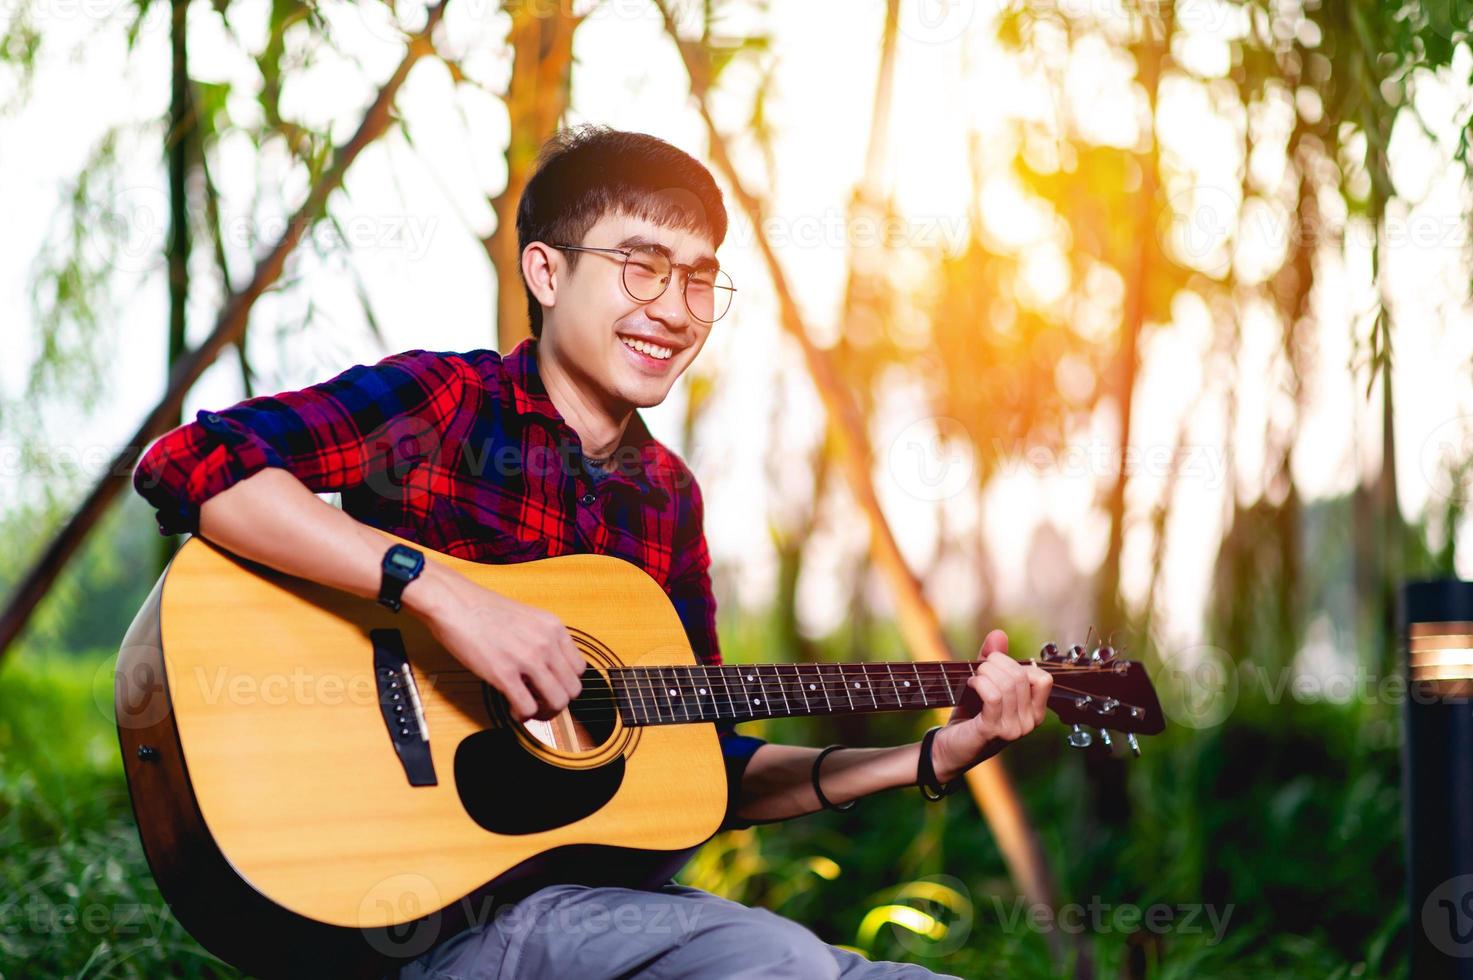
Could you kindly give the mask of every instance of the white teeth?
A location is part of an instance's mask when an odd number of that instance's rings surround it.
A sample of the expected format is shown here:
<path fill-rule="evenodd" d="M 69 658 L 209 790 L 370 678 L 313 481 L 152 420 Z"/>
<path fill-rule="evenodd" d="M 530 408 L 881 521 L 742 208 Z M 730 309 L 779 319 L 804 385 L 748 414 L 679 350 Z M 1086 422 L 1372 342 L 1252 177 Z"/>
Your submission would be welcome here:
<path fill-rule="evenodd" d="M 658 359 L 667 359 L 673 355 L 673 349 L 621 336 L 620 338 L 626 345 L 636 350 Z"/>

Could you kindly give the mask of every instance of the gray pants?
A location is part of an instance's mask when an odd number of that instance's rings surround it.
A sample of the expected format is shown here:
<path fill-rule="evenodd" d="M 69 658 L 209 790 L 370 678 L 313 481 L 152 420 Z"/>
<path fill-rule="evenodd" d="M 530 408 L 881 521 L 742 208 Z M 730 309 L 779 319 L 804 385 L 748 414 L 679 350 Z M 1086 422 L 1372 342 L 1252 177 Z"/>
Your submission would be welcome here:
<path fill-rule="evenodd" d="M 766 910 L 747 907 L 700 890 L 671 883 L 656 891 L 554 884 L 504 908 L 485 925 L 464 931 L 406 965 L 399 974 L 400 980 L 666 980 L 677 978 L 750 978 L 754 980 L 874 980 L 878 978 L 921 980 L 940 976 L 918 966 L 889 962 L 875 962 L 825 943 L 806 928 Z"/>

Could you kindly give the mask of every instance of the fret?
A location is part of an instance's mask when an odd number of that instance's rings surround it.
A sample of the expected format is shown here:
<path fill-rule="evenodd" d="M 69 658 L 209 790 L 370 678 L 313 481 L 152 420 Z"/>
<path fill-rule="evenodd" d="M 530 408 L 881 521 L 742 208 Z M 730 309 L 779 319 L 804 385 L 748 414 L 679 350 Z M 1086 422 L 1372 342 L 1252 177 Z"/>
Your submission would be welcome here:
<path fill-rule="evenodd" d="M 698 700 L 694 693 L 696 686 L 688 669 L 671 668 L 670 673 L 679 698 L 684 715 L 684 721 L 700 720 Z M 682 680 L 690 681 L 689 687 L 682 686 Z"/>
<path fill-rule="evenodd" d="M 751 697 L 744 678 L 746 667 L 737 667 L 735 671 L 737 682 L 742 692 L 741 697 L 742 705 L 739 711 L 734 707 L 734 717 L 752 717 Z"/>
<path fill-rule="evenodd" d="M 643 724 L 636 709 L 634 698 L 638 693 L 637 688 L 631 689 L 627 682 L 628 674 L 615 674 L 610 676 L 610 686 L 618 699 L 619 711 L 624 718 L 626 724 L 633 725 Z"/>
<path fill-rule="evenodd" d="M 773 667 L 782 695 L 788 716 L 799 716 L 804 714 L 801 696 L 801 686 L 794 680 L 794 665 L 788 664 L 780 664 Z"/>
<path fill-rule="evenodd" d="M 832 714 L 834 709 L 823 671 L 818 665 L 814 665 L 814 677 L 818 692 L 822 694 L 824 702 L 825 713 Z"/>
<path fill-rule="evenodd" d="M 931 690 L 930 697 L 932 703 L 944 706 L 954 705 L 956 700 L 953 694 L 945 666 L 940 664 L 926 664 L 927 683 L 934 685 L 939 684 L 940 690 Z"/>
<path fill-rule="evenodd" d="M 824 682 L 823 672 L 817 664 L 809 665 L 812 670 L 812 677 L 802 679 L 806 697 L 815 705 L 813 713 L 832 713 L 833 709 L 827 688 Z M 817 704 L 820 694 L 823 702 L 821 706 Z M 801 678 L 802 672 L 800 667 L 799 673 Z"/>
<path fill-rule="evenodd" d="M 769 714 L 771 713 L 770 706 L 765 705 L 765 693 L 762 689 L 760 682 L 760 675 L 751 667 L 744 667 L 740 675 L 740 680 L 744 695 L 745 709 L 751 717 L 756 717 L 765 707 Z M 754 695 L 750 685 L 757 684 L 758 694 Z"/>
<path fill-rule="evenodd" d="M 854 704 L 852 695 L 850 693 L 847 679 L 844 674 L 843 666 L 841 663 L 838 667 L 838 673 L 841 685 L 848 700 L 850 711 L 854 710 Z"/>
<path fill-rule="evenodd" d="M 641 698 L 647 702 L 646 714 L 648 723 L 657 724 L 661 721 L 660 703 L 656 694 L 656 686 L 648 668 L 639 668 L 638 673 L 638 682 L 640 686 Z"/>
<path fill-rule="evenodd" d="M 684 673 L 689 678 L 691 687 L 690 700 L 695 720 L 700 721 L 710 720 L 709 700 L 711 696 L 709 683 L 703 672 L 703 665 L 698 664 L 685 669 Z"/>
<path fill-rule="evenodd" d="M 731 719 L 736 720 L 740 715 L 731 688 L 731 676 L 734 671 L 739 671 L 739 668 L 728 665 L 717 666 L 718 675 L 721 679 L 729 710 Z"/>
<path fill-rule="evenodd" d="M 657 668 L 646 668 L 644 676 L 647 683 L 649 696 L 656 709 L 655 724 L 674 721 L 674 707 L 668 695 L 666 686 Z"/>
<path fill-rule="evenodd" d="M 799 665 L 794 665 L 794 677 L 796 686 L 798 693 L 802 696 L 804 705 L 804 713 L 811 715 L 813 710 L 808 694 L 807 688 L 803 681 Z"/>
<path fill-rule="evenodd" d="M 875 689 L 869 680 L 869 663 L 859 663 L 859 679 L 849 682 L 854 685 L 854 690 L 859 691 L 861 700 L 867 687 L 869 691 L 869 699 L 875 708 L 879 710 L 879 699 L 875 695 Z M 864 704 L 862 699 L 859 704 Z"/>
<path fill-rule="evenodd" d="M 794 715 L 788 698 L 786 689 L 783 684 L 781 665 L 775 665 L 769 671 L 770 675 L 777 683 L 778 692 L 783 699 L 784 713 L 788 716 Z"/>
<path fill-rule="evenodd" d="M 946 683 L 948 699 L 949 704 L 954 705 L 959 702 L 962 693 L 971 674 L 970 667 L 964 665 L 964 671 L 954 671 L 951 665 L 943 664 L 942 669 L 943 677 Z"/>
<path fill-rule="evenodd" d="M 730 695 L 724 671 L 720 665 L 708 665 L 706 671 L 711 684 L 711 696 L 713 715 L 716 720 L 730 720 Z M 727 706 L 723 708 L 720 701 L 724 697 L 727 702 Z"/>
<path fill-rule="evenodd" d="M 773 704 L 772 688 L 767 687 L 767 682 L 772 676 L 772 670 L 764 665 L 752 669 L 757 676 L 757 685 L 762 691 L 762 707 L 767 710 L 767 718 L 772 718 L 773 712 L 772 708 Z M 781 687 L 778 692 L 781 693 Z"/>
<path fill-rule="evenodd" d="M 847 692 L 842 665 L 826 664 L 824 670 L 826 687 L 833 702 L 833 709 L 836 713 L 853 709 L 852 701 Z"/>
<path fill-rule="evenodd" d="M 688 704 L 679 685 L 678 676 L 671 668 L 663 668 L 659 671 L 662 682 L 662 690 L 670 699 L 672 707 L 672 720 L 691 720 Z M 680 717 L 675 719 L 674 715 L 678 710 Z"/>
<path fill-rule="evenodd" d="M 929 707 L 929 703 L 921 677 L 918 663 L 912 662 L 911 666 L 915 675 L 915 680 L 918 687 L 922 702 L 922 707 Z"/>
<path fill-rule="evenodd" d="M 905 707 L 901 697 L 901 690 L 896 681 L 889 663 L 887 661 L 884 665 L 891 690 L 895 696 L 897 709 Z"/>

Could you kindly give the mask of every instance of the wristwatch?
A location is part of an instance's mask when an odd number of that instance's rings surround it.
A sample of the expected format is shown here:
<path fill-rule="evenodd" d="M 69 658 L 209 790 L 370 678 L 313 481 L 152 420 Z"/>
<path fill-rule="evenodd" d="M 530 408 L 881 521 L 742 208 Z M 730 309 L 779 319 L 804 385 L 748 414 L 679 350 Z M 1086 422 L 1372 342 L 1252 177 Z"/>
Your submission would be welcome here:
<path fill-rule="evenodd" d="M 425 565 L 424 555 L 420 551 L 402 544 L 394 544 L 385 554 L 382 564 L 382 578 L 378 602 L 397 613 L 402 607 L 402 594 L 407 585 L 420 575 Z"/>

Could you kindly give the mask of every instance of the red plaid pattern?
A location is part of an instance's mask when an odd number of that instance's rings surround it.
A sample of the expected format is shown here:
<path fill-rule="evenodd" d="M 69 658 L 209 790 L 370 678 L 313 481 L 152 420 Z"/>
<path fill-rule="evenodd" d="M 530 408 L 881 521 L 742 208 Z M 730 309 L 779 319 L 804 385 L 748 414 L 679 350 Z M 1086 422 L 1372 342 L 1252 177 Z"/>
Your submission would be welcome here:
<path fill-rule="evenodd" d="M 248 399 L 230 408 L 204 412 L 158 439 L 143 456 L 133 475 L 135 489 L 156 508 L 160 533 L 197 532 L 201 503 L 266 466 L 285 467 L 314 492 L 340 492 L 343 510 L 360 521 L 448 554 L 480 562 L 514 562 L 573 553 L 602 553 L 623 558 L 646 570 L 669 594 L 701 663 L 718 664 L 720 658 L 700 490 L 686 463 L 651 436 L 637 412 L 633 415 L 607 475 L 584 465 L 579 438 L 557 411 L 537 374 L 536 339 L 529 339 L 505 356 L 487 349 L 460 353 L 414 350 L 392 355 L 371 366 L 357 365 L 306 389 Z"/>

